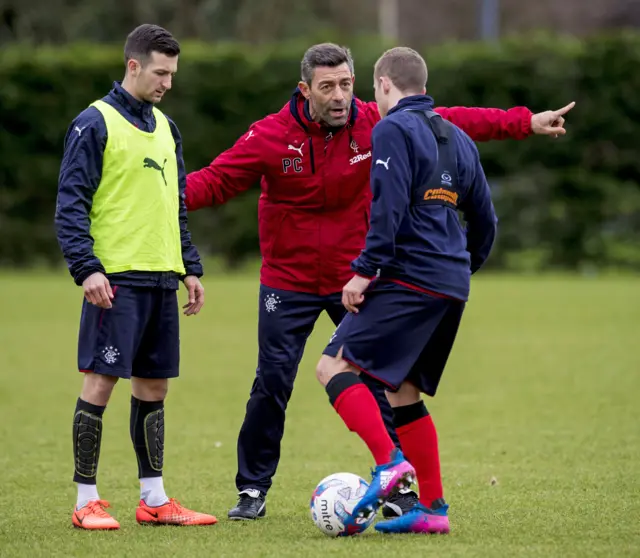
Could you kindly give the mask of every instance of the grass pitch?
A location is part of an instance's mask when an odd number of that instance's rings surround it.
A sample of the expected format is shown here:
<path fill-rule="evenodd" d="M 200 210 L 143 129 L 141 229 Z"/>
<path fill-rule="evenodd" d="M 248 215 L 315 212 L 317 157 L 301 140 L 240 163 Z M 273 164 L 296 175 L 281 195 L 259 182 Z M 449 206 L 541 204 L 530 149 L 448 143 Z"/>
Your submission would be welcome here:
<path fill-rule="evenodd" d="M 81 381 L 75 358 L 81 292 L 65 273 L 1 274 L 0 366 L 0 556 L 350 556 L 444 555 L 448 557 L 513 556 L 640 556 L 640 278 L 477 277 L 472 286 L 472 297 L 438 397 L 427 401 L 439 431 L 446 496 L 451 505 L 452 534 L 447 537 L 385 537 L 371 530 L 354 539 L 329 539 L 319 532 L 309 518 L 308 501 L 317 482 L 329 473 L 347 470 L 369 478 L 370 457 L 359 439 L 345 429 L 314 377 L 314 365 L 334 327 L 324 315 L 308 344 L 289 409 L 281 465 L 268 499 L 266 518 L 254 523 L 232 523 L 225 516 L 235 501 L 235 443 L 256 366 L 257 275 L 208 275 L 206 308 L 201 315 L 182 320 L 182 377 L 171 384 L 166 410 L 165 485 L 169 494 L 190 507 L 216 514 L 221 522 L 210 528 L 142 528 L 135 523 L 134 512 L 139 494 L 135 458 L 128 434 L 130 389 L 121 381 L 106 412 L 98 484 L 101 497 L 110 501 L 123 528 L 118 532 L 92 533 L 73 530 L 69 517 L 76 497 L 72 478 L 71 420 Z"/>

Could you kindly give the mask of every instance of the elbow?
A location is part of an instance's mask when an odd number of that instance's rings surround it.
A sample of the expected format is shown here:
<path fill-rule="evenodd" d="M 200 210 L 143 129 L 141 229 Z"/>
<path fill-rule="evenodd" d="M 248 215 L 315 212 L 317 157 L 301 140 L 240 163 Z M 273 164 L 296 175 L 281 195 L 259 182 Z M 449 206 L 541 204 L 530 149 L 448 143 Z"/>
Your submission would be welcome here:
<path fill-rule="evenodd" d="M 56 235 L 57 240 L 60 247 L 63 252 L 64 252 L 69 240 L 69 230 L 70 230 L 68 217 L 61 212 L 59 208 L 56 211 L 54 218 L 54 228 Z"/>
<path fill-rule="evenodd" d="M 187 211 L 194 211 L 211 204 L 210 195 L 207 195 L 208 189 L 206 182 L 203 181 L 201 176 L 196 173 L 187 174 L 186 186 L 183 195 L 182 195 Z M 209 204 L 205 203 L 207 199 L 209 199 Z"/>
<path fill-rule="evenodd" d="M 184 203 L 187 211 L 192 211 L 198 209 L 197 202 L 196 204 L 197 196 L 197 190 L 194 184 L 190 184 L 188 180 L 185 189 L 181 197 L 182 197 Z"/>
<path fill-rule="evenodd" d="M 210 189 L 205 185 L 188 184 L 188 183 L 183 197 L 186 208 L 188 212 L 194 211 L 213 205 L 213 200 Z"/>
<path fill-rule="evenodd" d="M 182 197 L 187 212 L 192 211 L 196 209 L 193 202 L 193 198 L 189 195 L 188 189 L 186 189 L 185 192 Z"/>

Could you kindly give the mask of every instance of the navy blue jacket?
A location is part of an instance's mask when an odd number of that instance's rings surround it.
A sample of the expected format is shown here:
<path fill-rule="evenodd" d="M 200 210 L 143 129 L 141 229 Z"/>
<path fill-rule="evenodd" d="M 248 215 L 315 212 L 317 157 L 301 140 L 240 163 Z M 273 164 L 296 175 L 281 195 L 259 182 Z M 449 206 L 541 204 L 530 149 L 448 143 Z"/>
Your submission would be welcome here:
<path fill-rule="evenodd" d="M 74 281 L 80 286 L 91 273 L 100 272 L 105 273 L 104 267 L 93 252 L 93 240 L 90 234 L 90 214 L 93 198 L 101 179 L 104 149 L 107 141 L 107 128 L 102 114 L 94 107 L 88 107 L 73 120 L 65 136 L 64 153 L 60 170 L 55 221 L 58 241 Z M 202 276 L 203 271 L 198 252 L 192 241 L 187 226 L 187 210 L 184 201 L 184 193 L 186 186 L 186 174 L 183 158 L 181 136 L 175 123 L 168 118 L 175 144 L 178 169 L 179 190 L 181 199 L 179 217 L 183 260 L 187 275 Z M 145 132 L 154 132 L 156 125 L 151 103 L 138 101 L 115 82 L 111 91 L 102 100 L 112 106 L 131 123 Z M 179 287 L 179 275 L 173 272 L 130 271 L 108 275 L 111 284 L 175 289 Z"/>
<path fill-rule="evenodd" d="M 476 146 L 464 132 L 451 124 L 457 160 L 458 204 L 467 224 L 466 231 L 462 228 L 456 209 L 443 205 L 424 205 L 413 203 L 415 192 L 433 180 L 433 175 L 438 162 L 438 150 L 436 137 L 423 117 L 415 111 L 433 110 L 433 100 L 424 94 L 403 98 L 374 128 L 372 138 L 372 159 L 371 182 L 373 197 L 369 230 L 365 248 L 351 266 L 354 271 L 362 276 L 393 279 L 440 294 L 464 301 L 468 299 L 471 274 L 479 269 L 488 257 L 495 238 L 497 221 L 488 186 Z"/>

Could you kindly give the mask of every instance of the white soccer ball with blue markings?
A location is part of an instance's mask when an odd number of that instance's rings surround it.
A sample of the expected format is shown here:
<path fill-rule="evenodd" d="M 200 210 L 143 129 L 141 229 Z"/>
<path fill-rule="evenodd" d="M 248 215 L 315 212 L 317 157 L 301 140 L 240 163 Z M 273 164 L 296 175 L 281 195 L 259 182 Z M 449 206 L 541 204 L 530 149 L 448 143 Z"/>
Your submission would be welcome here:
<path fill-rule="evenodd" d="M 357 535 L 367 529 L 375 519 L 375 514 L 371 514 L 368 518 L 360 518 L 352 524 L 345 528 L 345 521 L 350 518 L 354 508 L 367 491 L 369 484 L 356 474 L 342 472 L 330 475 L 320 481 L 313 493 L 310 504 L 312 519 L 319 529 L 325 534 L 332 537 Z"/>

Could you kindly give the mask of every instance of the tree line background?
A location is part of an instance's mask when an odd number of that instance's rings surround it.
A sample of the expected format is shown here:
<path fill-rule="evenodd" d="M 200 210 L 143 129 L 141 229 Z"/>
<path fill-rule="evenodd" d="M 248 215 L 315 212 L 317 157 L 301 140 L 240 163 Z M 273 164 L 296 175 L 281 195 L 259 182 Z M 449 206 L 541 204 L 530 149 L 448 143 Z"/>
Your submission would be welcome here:
<path fill-rule="evenodd" d="M 359 34 L 393 34 L 394 39 L 414 47 L 450 40 L 471 40 L 479 37 L 483 6 L 491 3 L 498 19 L 499 34 L 512 35 L 539 29 L 573 35 L 584 35 L 599 31 L 640 26 L 640 0 L 538 0 L 531 2 L 520 0 L 153 0 L 4 0 L 0 0 L 0 44 L 18 41 L 35 43 L 116 42 L 140 22 L 151 21 L 168 28 L 181 39 L 196 39 L 208 41 L 237 41 L 252 44 L 259 44 L 304 37 L 330 32 L 350 39 Z"/>

